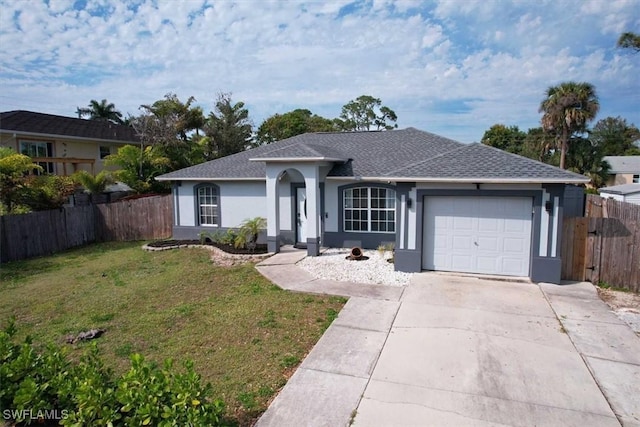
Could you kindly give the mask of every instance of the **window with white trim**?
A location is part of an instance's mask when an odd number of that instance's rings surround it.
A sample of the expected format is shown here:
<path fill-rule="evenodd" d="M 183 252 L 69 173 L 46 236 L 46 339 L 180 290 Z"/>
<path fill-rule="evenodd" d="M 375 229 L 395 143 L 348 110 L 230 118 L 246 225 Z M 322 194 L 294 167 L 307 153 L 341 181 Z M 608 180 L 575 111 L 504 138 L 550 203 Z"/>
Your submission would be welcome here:
<path fill-rule="evenodd" d="M 640 174 L 635 174 L 637 175 L 633 175 L 633 177 L 632 182 L 635 183 L 640 183 Z"/>
<path fill-rule="evenodd" d="M 197 189 L 197 198 L 199 221 L 199 225 L 204 226 L 212 226 L 216 227 L 220 225 L 219 220 L 219 195 L 217 186 L 206 185 L 208 186 L 202 186 Z"/>
<path fill-rule="evenodd" d="M 395 233 L 395 191 L 391 189 L 376 187 L 356 187 L 343 190 L 343 229 L 347 232 L 366 232 Z"/>
<path fill-rule="evenodd" d="M 28 156 L 32 158 L 42 158 L 53 157 L 53 143 L 44 141 L 39 141 L 30 140 L 26 141 L 19 141 L 20 153 Z M 44 173 L 47 174 L 54 174 L 54 164 L 51 162 L 35 162 L 43 168 L 43 172 L 37 171 L 33 173 L 40 175 Z"/>

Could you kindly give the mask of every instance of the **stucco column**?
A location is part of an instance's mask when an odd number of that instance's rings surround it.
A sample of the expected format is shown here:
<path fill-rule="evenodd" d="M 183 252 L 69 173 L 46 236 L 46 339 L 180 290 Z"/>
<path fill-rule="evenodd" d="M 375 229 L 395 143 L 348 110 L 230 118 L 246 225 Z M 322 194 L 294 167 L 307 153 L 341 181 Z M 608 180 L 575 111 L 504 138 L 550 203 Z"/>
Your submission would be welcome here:
<path fill-rule="evenodd" d="M 318 256 L 320 248 L 320 218 L 319 220 L 321 202 L 320 204 L 319 177 L 319 167 L 314 165 L 315 166 L 305 173 L 305 183 L 307 195 L 307 251 L 309 256 Z"/>
<path fill-rule="evenodd" d="M 278 177 L 280 173 L 280 168 L 266 164 L 266 193 L 267 215 L 267 241 L 268 251 L 271 252 L 276 253 L 280 251 L 280 238 L 279 215 L 279 192 Z"/>

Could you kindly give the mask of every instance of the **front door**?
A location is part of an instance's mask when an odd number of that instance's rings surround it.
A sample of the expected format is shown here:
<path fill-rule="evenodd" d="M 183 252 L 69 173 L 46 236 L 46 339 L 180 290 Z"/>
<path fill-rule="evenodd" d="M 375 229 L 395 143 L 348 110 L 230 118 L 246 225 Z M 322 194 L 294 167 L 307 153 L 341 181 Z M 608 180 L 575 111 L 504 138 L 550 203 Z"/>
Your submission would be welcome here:
<path fill-rule="evenodd" d="M 296 240 L 297 245 L 306 245 L 307 239 L 307 211 L 306 188 L 302 187 L 298 187 L 296 190 Z"/>

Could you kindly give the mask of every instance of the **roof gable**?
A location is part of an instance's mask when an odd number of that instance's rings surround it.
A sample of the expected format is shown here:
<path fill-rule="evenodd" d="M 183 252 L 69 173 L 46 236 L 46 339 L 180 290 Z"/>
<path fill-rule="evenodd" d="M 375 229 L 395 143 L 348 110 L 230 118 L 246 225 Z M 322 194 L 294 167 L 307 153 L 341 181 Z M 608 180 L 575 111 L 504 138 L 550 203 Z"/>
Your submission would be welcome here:
<path fill-rule="evenodd" d="M 135 143 L 140 141 L 133 127 L 108 122 L 75 118 L 27 111 L 18 110 L 0 113 L 0 130 L 5 131 L 53 136 L 77 138 Z"/>

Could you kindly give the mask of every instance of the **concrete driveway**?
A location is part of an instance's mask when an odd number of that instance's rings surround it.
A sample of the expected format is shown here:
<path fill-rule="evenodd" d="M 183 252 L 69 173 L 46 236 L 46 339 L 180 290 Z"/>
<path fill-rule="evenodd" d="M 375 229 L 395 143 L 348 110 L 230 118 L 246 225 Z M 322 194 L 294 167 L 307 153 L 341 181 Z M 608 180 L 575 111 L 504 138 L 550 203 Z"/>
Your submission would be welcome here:
<path fill-rule="evenodd" d="M 401 294 L 385 294 L 375 290 L 370 298 L 362 290 L 363 285 L 332 283 L 332 293 L 347 295 L 356 293 L 258 422 L 258 426 L 335 426 L 352 424 L 356 426 L 621 426 L 640 426 L 640 338 L 616 318 L 598 298 L 591 284 L 563 286 L 508 282 L 421 272 Z M 323 293 L 324 282 L 289 274 L 287 288 Z"/>

